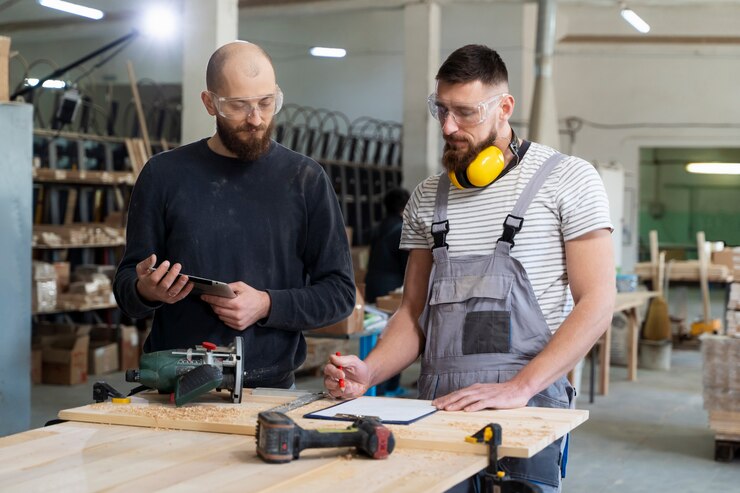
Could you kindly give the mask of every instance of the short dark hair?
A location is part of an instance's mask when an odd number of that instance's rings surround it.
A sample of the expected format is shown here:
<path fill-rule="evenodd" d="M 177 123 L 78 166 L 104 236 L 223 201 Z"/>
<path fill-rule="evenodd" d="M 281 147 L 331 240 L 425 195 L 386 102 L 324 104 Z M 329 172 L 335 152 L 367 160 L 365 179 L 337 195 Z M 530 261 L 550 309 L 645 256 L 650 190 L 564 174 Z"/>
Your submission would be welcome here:
<path fill-rule="evenodd" d="M 508 82 L 508 73 L 505 64 L 500 56 L 495 50 L 483 45 L 470 44 L 462 47 L 450 54 L 441 66 L 436 76 L 436 80 L 451 83 L 467 83 L 479 80 L 486 85 L 493 86 Z"/>
<path fill-rule="evenodd" d="M 384 197 L 384 203 L 386 214 L 398 214 L 402 213 L 410 197 L 410 195 L 408 191 L 402 188 L 394 188 L 389 190 Z"/>

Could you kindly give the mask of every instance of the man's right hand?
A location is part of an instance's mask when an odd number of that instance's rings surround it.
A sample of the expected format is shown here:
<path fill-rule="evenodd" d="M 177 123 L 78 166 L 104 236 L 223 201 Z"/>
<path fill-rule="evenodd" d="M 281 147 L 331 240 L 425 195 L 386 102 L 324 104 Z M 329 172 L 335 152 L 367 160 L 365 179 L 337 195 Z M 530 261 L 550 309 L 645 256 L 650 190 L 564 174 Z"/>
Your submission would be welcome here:
<path fill-rule="evenodd" d="M 144 299 L 150 302 L 160 302 L 170 304 L 176 303 L 186 297 L 193 290 L 193 284 L 188 282 L 188 277 L 184 275 L 178 278 L 181 268 L 180 264 L 176 263 L 170 268 L 170 262 L 166 260 L 162 262 L 156 270 L 150 272 L 150 268 L 154 267 L 157 259 L 155 254 L 153 254 L 136 265 L 136 270 L 138 279 L 136 286 L 139 295 Z"/>
<path fill-rule="evenodd" d="M 367 391 L 370 386 L 370 374 L 367 364 L 354 355 L 340 356 L 332 354 L 329 362 L 324 368 L 324 384 L 326 389 L 333 397 L 340 398 L 353 398 L 361 396 Z M 340 388 L 339 379 L 343 379 L 345 385 L 343 390 Z M 338 369 L 341 365 L 342 369 Z"/>

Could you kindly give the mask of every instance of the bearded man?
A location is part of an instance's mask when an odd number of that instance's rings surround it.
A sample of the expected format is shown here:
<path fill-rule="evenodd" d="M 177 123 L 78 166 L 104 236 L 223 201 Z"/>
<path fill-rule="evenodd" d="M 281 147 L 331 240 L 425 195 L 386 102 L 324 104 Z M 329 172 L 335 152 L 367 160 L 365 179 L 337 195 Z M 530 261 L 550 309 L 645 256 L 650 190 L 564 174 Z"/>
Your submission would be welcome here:
<path fill-rule="evenodd" d="M 115 275 L 114 292 L 122 312 L 135 319 L 154 315 L 151 332 L 144 345 L 144 352 L 190 348 L 205 341 L 221 346 L 243 337 L 245 371 L 256 378 L 246 378 L 243 385 L 288 388 L 294 385 L 294 371 L 306 358 L 306 344 L 301 330 L 325 326 L 346 318 L 354 307 L 355 292 L 350 252 L 340 208 L 330 180 L 320 165 L 309 158 L 289 150 L 271 139 L 275 116 L 284 101 L 271 60 L 263 48 L 251 43 L 239 41 L 226 44 L 212 54 L 206 70 L 206 87 L 200 96 L 207 112 L 217 120 L 215 135 L 155 156 L 144 166 L 132 192 L 128 218 L 126 251 Z M 186 274 L 229 282 L 236 298 L 191 294 L 193 286 Z"/>
<path fill-rule="evenodd" d="M 331 356 L 325 368 L 325 386 L 333 395 L 353 398 L 405 368 L 422 356 L 418 398 L 431 400 L 438 409 L 450 411 L 515 408 L 525 406 L 569 408 L 575 394 L 565 375 L 584 355 L 610 324 L 615 296 L 614 267 L 609 210 L 604 186 L 595 168 L 580 158 L 564 155 L 547 146 L 518 138 L 509 124 L 516 103 L 509 89 L 507 68 L 497 52 L 483 45 L 467 45 L 453 51 L 438 70 L 436 91 L 427 99 L 431 114 L 439 121 L 445 145 L 442 162 L 446 170 L 421 182 L 412 195 L 404 212 L 400 248 L 410 250 L 400 306 L 388 323 L 383 338 L 363 362 L 353 355 Z M 543 493 L 559 492 L 565 463 L 565 439 L 560 439 L 529 459 L 506 458 L 499 463 L 511 477 L 536 484 Z M 475 477 L 454 487 L 455 492 L 479 491 Z"/>

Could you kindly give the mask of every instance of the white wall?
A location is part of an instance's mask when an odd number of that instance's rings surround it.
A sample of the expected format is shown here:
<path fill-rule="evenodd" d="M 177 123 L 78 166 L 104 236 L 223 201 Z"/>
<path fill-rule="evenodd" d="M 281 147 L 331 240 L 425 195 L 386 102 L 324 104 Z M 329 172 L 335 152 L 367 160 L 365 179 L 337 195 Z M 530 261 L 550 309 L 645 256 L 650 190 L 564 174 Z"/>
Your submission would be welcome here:
<path fill-rule="evenodd" d="M 634 192 L 625 196 L 626 222 L 631 234 L 624 237 L 630 242 L 623 247 L 622 268 L 626 273 L 633 267 L 637 253 L 637 201 L 639 196 L 638 169 L 640 147 L 739 147 L 740 97 L 738 90 L 740 45 L 636 44 L 584 44 L 560 42 L 557 46 L 554 74 L 560 117 L 576 116 L 596 123 L 615 124 L 648 124 L 641 128 L 599 129 L 586 125 L 577 134 L 571 152 L 591 161 L 617 161 L 625 167 L 625 186 Z M 723 7 L 675 7 L 668 9 L 640 8 L 639 12 L 652 26 L 651 35 L 670 36 L 736 36 L 740 13 L 740 5 L 727 5 Z M 559 9 L 559 34 L 580 34 L 633 35 L 615 10 L 570 6 Z M 673 124 L 686 123 L 691 125 L 673 128 L 659 128 L 651 123 Z M 719 128 L 732 123 L 734 127 Z"/>

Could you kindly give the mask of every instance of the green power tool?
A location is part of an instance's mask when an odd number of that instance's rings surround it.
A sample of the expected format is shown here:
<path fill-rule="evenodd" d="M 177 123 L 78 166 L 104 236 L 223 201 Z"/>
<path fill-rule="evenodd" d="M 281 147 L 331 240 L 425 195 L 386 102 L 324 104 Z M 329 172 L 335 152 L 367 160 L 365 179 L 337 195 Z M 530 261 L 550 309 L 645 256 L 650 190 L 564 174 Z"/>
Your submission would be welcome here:
<path fill-rule="evenodd" d="M 242 385 L 244 375 L 242 355 L 242 338 L 236 337 L 234 343 L 227 347 L 219 347 L 206 341 L 192 349 L 167 350 L 143 354 L 140 359 L 140 370 L 126 370 L 126 382 L 138 382 L 144 387 L 158 390 L 163 393 L 173 393 L 176 406 L 181 406 L 212 390 L 229 389 L 233 403 L 241 403 Z"/>

